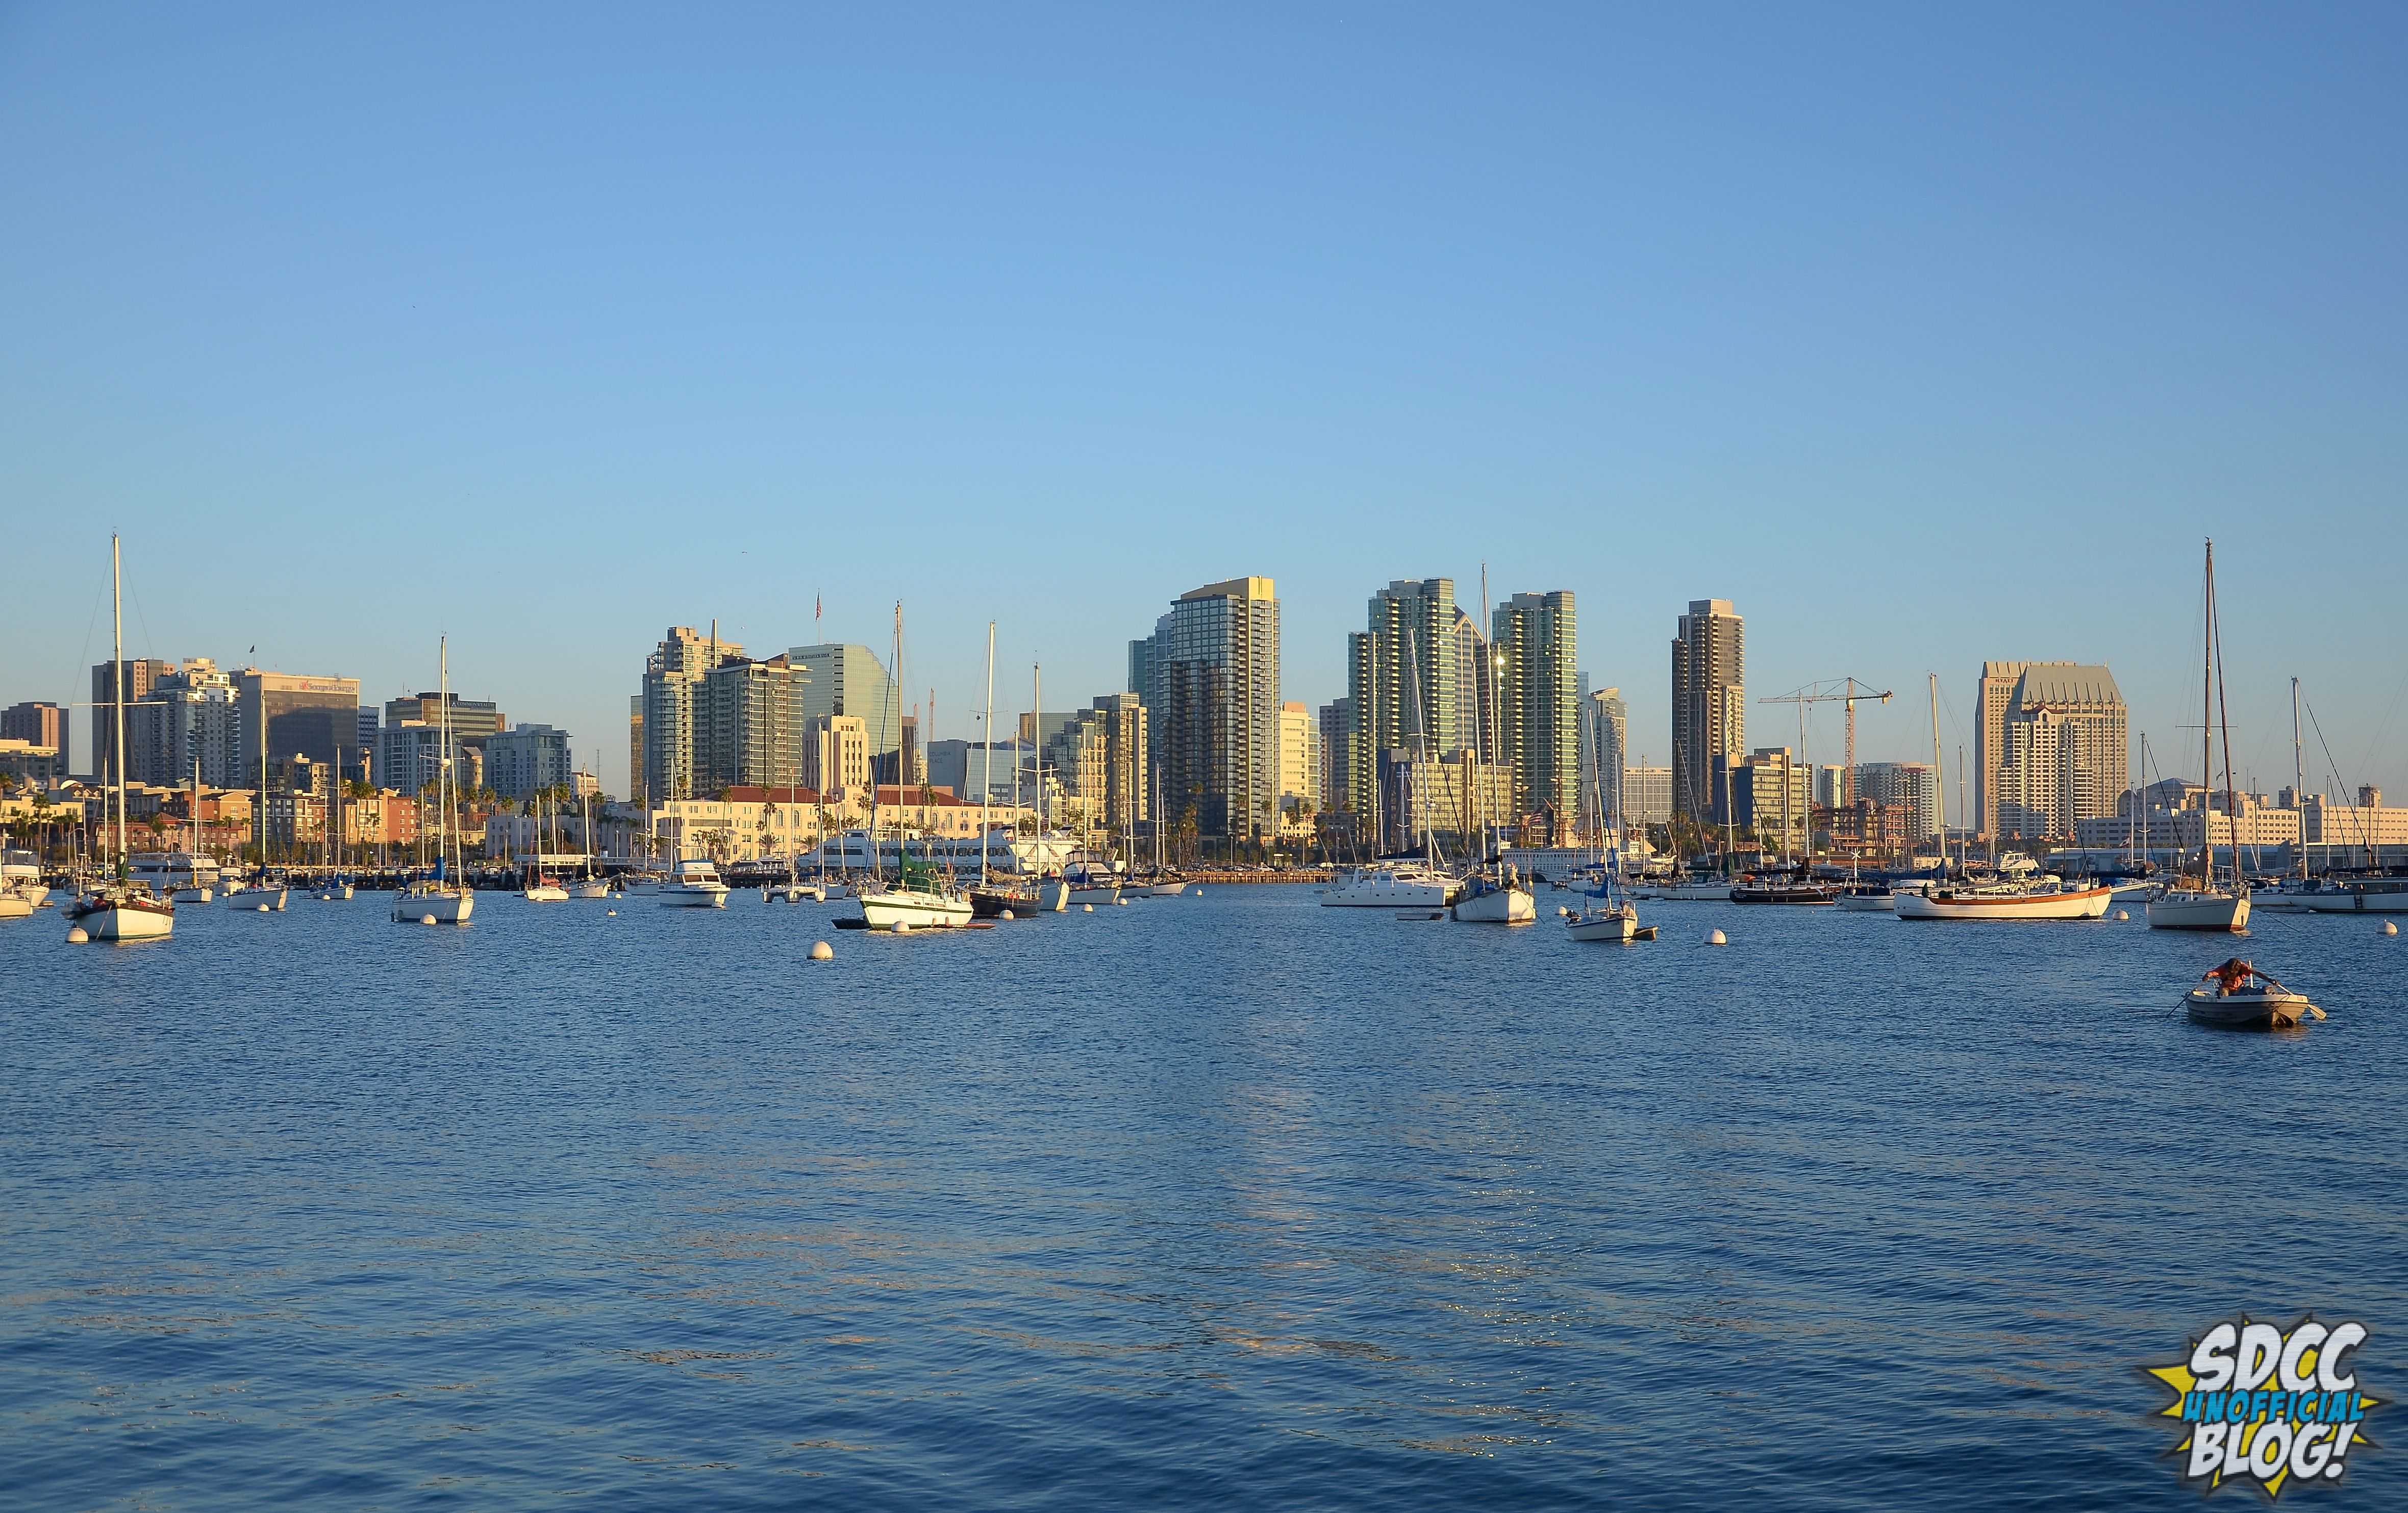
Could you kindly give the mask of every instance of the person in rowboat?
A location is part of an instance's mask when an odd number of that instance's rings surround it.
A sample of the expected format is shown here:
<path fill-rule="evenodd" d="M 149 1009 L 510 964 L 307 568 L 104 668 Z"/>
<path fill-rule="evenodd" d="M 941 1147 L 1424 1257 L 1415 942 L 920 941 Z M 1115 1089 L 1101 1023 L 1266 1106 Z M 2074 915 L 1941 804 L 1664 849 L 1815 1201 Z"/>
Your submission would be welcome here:
<path fill-rule="evenodd" d="M 2231 958 L 2202 975 L 2201 981 L 2215 981 L 2219 996 L 2229 996 L 2249 987 L 2255 980 L 2260 980 L 2268 986 L 2278 988 L 2282 986 L 2270 976 L 2257 971 L 2249 960 Z"/>

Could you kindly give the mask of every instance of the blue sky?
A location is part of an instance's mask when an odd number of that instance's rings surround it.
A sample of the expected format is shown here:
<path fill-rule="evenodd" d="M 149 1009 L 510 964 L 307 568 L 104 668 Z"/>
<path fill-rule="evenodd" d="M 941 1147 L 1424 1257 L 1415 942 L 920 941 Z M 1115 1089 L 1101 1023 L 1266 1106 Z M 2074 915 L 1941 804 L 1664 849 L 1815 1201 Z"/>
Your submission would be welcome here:
<path fill-rule="evenodd" d="M 939 736 L 969 735 L 987 619 L 998 620 L 1006 705 L 1041 656 L 1052 706 L 1119 687 L 1124 646 L 1182 588 L 1252 571 L 1279 581 L 1289 698 L 1342 694 L 1342 641 L 1372 588 L 1401 575 L 1578 593 L 1584 665 L 1631 699 L 1634 748 L 1663 760 L 1671 622 L 1690 598 L 1729 597 L 1748 617 L 1753 693 L 1849 673 L 1912 696 L 1862 720 L 1864 756 L 1927 753 L 1924 672 L 1941 672 L 1954 749 L 1984 656 L 2105 660 L 2161 750 L 2194 718 L 2199 541 L 2219 538 L 2237 756 L 2270 787 L 2288 779 L 2288 677 L 2302 676 L 2343 775 L 2408 794 L 2408 392 L 2402 290 L 2408 13 L 2393 7 L 0 7 L 0 310 L 1 699 L 74 697 L 83 665 L 106 656 L 106 533 L 128 533 L 132 650 L 360 676 L 374 699 L 429 683 L 441 629 L 462 689 L 566 728 L 623 785 L 624 701 L 664 626 L 709 622 L 751 646 L 883 638 L 892 602 L 906 603 L 910 697 L 937 688 Z M 1788 710 L 1758 707 L 1754 728 L 1795 738 Z"/>

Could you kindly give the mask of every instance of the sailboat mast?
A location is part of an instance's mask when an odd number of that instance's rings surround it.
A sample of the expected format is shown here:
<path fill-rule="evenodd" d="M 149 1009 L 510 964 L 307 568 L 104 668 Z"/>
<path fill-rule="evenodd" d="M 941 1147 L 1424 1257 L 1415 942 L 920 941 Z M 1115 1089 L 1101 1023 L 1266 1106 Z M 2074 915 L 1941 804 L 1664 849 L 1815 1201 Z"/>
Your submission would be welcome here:
<path fill-rule="evenodd" d="M 1933 760 L 1931 777 L 1935 816 L 1940 832 L 1938 837 L 1942 876 L 1946 872 L 1946 831 L 1944 796 L 1944 774 L 1937 717 L 1937 670 L 1928 673 L 1931 738 Z"/>
<path fill-rule="evenodd" d="M 2300 837 L 2296 843 L 2299 852 L 2300 874 L 2303 881 L 2308 874 L 2304 835 L 2304 783 L 2300 709 L 2300 680 L 2295 676 L 2290 680 L 2293 710 L 2295 765 L 2295 781 L 2293 792 L 2293 808 L 2301 819 Z"/>
<path fill-rule="evenodd" d="M 125 760 L 122 697 L 125 673 L 122 656 L 121 546 L 119 536 L 113 532 L 111 541 L 112 566 L 112 641 L 113 650 L 111 697 L 115 788 L 117 814 L 115 840 L 119 880 L 124 880 L 127 871 Z"/>
<path fill-rule="evenodd" d="M 2213 568 L 2212 542 L 2211 539 L 2207 548 L 2208 557 L 2207 584 L 2211 645 L 2216 664 L 2216 688 L 2218 721 L 2224 754 L 2224 778 L 2235 892 L 2242 890 L 2239 847 L 2239 811 L 2231 767 L 2228 705 L 2226 701 L 2220 649 L 2220 635 Z"/>
<path fill-rule="evenodd" d="M 2214 731 L 2212 698 L 2214 671 L 2213 637 L 2213 559 L 2211 540 L 2206 543 L 2206 569 L 2202 597 L 2202 717 L 2201 721 L 2202 762 L 2201 828 L 2202 842 L 2201 867 L 2202 890 L 2212 890 L 2214 873 L 2209 796 L 2214 781 L 2212 744 Z"/>
<path fill-rule="evenodd" d="M 992 731 L 994 706 L 994 660 L 996 624 L 991 619 L 987 638 L 985 681 L 985 713 L 982 728 L 982 795 L 981 809 L 981 887 L 989 886 L 988 859 L 991 795 Z"/>

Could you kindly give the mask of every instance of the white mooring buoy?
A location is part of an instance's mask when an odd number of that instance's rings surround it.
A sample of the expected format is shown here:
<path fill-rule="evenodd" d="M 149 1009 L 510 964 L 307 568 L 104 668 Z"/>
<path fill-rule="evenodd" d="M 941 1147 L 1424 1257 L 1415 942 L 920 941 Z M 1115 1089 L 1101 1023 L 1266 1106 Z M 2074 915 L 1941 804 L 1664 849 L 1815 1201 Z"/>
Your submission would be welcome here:
<path fill-rule="evenodd" d="M 1114 901 L 1119 906 L 1128 906 L 1130 901 L 1125 898 L 1117 898 Z"/>
<path fill-rule="evenodd" d="M 2386 919 L 2381 925 L 2378 933 L 2385 936 L 2394 936 L 2399 933 L 2397 924 Z"/>
<path fill-rule="evenodd" d="M 910 932 L 910 927 L 909 921 L 897 919 L 891 927 L 891 932 L 898 935 Z"/>
<path fill-rule="evenodd" d="M 1006 908 L 1000 912 L 999 918 L 1004 921 L 1013 921 L 1016 916 L 1012 910 Z"/>
<path fill-rule="evenodd" d="M 2129 918 L 2128 911 L 2119 910 L 2114 913 L 2114 918 L 2117 922 L 2128 922 Z"/>
<path fill-rule="evenodd" d="M 256 905 L 256 912 L 270 912 L 270 907 L 266 902 L 262 902 Z"/>
<path fill-rule="evenodd" d="M 1727 944 L 1727 936 L 1723 930 L 1716 929 L 1710 931 L 1705 938 L 1705 944 L 1717 946 Z"/>
<path fill-rule="evenodd" d="M 437 922 L 436 916 L 431 914 L 425 914 L 421 916 L 419 922 L 423 926 L 435 926 Z"/>
<path fill-rule="evenodd" d="M 825 961 L 833 959 L 832 946 L 826 941 L 821 941 L 814 944 L 810 949 L 810 958 L 815 961 Z"/>
<path fill-rule="evenodd" d="M 71 927 L 65 937 L 67 944 L 87 944 L 90 938 L 86 930 L 80 926 Z"/>
<path fill-rule="evenodd" d="M 1091 903 L 1082 904 L 1082 912 L 1092 914 L 1094 905 Z"/>

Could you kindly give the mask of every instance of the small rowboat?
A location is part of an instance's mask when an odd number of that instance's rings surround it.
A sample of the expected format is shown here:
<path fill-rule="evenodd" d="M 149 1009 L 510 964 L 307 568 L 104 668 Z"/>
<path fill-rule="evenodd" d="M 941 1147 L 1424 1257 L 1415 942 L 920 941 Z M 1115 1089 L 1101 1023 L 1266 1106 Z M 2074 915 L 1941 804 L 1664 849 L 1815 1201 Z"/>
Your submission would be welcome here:
<path fill-rule="evenodd" d="M 2193 1022 L 2221 1028 L 2265 1030 L 2295 1027 L 2308 1017 L 2328 1017 L 2305 995 L 2290 989 L 2244 961 L 2234 959 L 2207 973 L 2200 986 L 2193 987 L 2186 996 L 2186 1012 Z"/>

